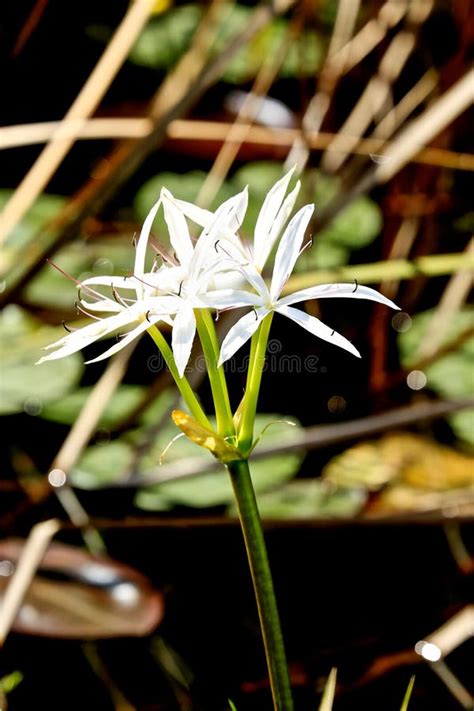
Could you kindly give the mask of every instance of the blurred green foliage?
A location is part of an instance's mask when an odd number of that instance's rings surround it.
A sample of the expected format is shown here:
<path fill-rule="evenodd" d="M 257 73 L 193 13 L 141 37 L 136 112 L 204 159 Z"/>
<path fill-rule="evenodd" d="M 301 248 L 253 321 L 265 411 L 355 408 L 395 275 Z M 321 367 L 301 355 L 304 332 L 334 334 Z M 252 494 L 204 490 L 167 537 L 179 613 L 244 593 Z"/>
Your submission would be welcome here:
<path fill-rule="evenodd" d="M 224 72 L 223 80 L 235 84 L 240 84 L 255 78 L 262 65 L 262 58 L 284 52 L 285 56 L 280 72 L 280 77 L 314 76 L 321 64 L 324 54 L 324 41 L 315 31 L 305 30 L 286 47 L 285 39 L 289 26 L 288 20 L 277 18 L 235 54 Z M 139 65 L 161 70 L 169 70 L 188 49 L 195 31 L 203 15 L 203 8 L 194 3 L 171 9 L 171 10 L 152 19 L 141 34 L 130 55 L 129 60 Z M 242 5 L 232 4 L 223 14 L 213 51 L 216 56 L 228 45 L 230 40 L 249 25 L 253 9 Z"/>
<path fill-rule="evenodd" d="M 0 380 L 0 414 L 5 415 L 26 411 L 30 414 L 39 415 L 46 404 L 61 398 L 79 382 L 83 369 L 83 360 L 81 354 L 75 354 L 67 358 L 35 365 L 36 361 L 43 355 L 42 348 L 66 334 L 62 328 L 46 326 L 40 321 L 30 315 L 18 306 L 10 305 L 3 310 L 0 317 L 0 361 L 2 365 L 2 376 Z"/>
<path fill-rule="evenodd" d="M 427 386 L 439 395 L 446 398 L 464 397 L 474 393 L 474 336 L 464 341 L 456 350 L 441 357 L 423 369 L 427 379 Z M 435 311 L 431 309 L 413 316 L 411 327 L 397 337 L 401 360 L 405 368 L 409 369 L 413 363 L 413 359 L 428 330 Z M 474 309 L 468 306 L 454 314 L 445 325 L 443 335 L 440 346 L 447 345 L 461 335 L 474 327 Z M 466 409 L 449 416 L 448 420 L 456 436 L 465 443 L 474 447 L 474 409 Z"/>

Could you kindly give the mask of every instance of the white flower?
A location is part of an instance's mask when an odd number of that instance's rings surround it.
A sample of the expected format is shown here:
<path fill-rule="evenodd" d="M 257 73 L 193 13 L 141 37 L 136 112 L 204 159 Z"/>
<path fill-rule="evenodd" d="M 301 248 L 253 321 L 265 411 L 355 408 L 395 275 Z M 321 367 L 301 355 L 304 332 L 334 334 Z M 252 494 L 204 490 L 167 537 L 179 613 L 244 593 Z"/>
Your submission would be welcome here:
<path fill-rule="evenodd" d="M 145 221 L 137 244 L 134 277 L 100 276 L 87 279 L 80 283 L 78 306 L 79 310 L 95 319 L 93 323 L 72 332 L 44 349 L 53 351 L 40 359 L 38 363 L 65 357 L 84 348 L 99 339 L 122 329 L 134 326 L 111 347 L 98 357 L 86 362 L 92 363 L 109 357 L 126 346 L 153 325 L 161 321 L 171 325 L 170 312 L 170 305 L 168 297 L 155 297 L 156 289 L 146 285 L 144 270 L 146 248 L 151 226 L 161 202 L 161 197 L 150 212 Z M 111 287 L 113 298 L 105 296 L 94 287 Z M 129 296 L 120 296 L 120 290 L 125 290 Z M 99 317 L 94 314 L 112 314 L 105 317 Z M 87 297 L 82 297 L 83 291 Z"/>
<path fill-rule="evenodd" d="M 236 214 L 235 218 L 226 225 L 221 223 L 218 233 L 218 245 L 214 248 L 224 256 L 230 256 L 237 261 L 246 264 L 251 263 L 258 272 L 262 271 L 275 244 L 290 215 L 295 203 L 300 187 L 299 181 L 289 195 L 285 197 L 289 184 L 294 172 L 294 167 L 271 187 L 266 197 L 258 216 L 254 231 L 253 245 L 244 244 L 236 234 L 243 220 L 244 214 Z M 174 204 L 184 215 L 203 228 L 209 228 L 215 221 L 214 213 L 196 206 L 188 202 L 172 198 Z M 245 208 L 247 204 L 247 187 L 239 195 L 231 199 L 239 199 Z"/>
<path fill-rule="evenodd" d="M 291 220 L 282 237 L 277 250 L 270 289 L 252 264 L 245 265 L 242 269 L 255 292 L 225 289 L 207 293 L 202 299 L 203 304 L 216 309 L 234 308 L 236 304 L 252 306 L 252 311 L 243 316 L 228 332 L 222 344 L 219 363 L 224 363 L 252 336 L 266 316 L 273 311 L 287 317 L 313 334 L 346 350 L 360 358 L 360 353 L 347 339 L 323 323 L 319 319 L 293 307 L 296 303 L 315 298 L 359 298 L 377 301 L 398 310 L 394 303 L 373 289 L 355 284 L 330 284 L 311 287 L 281 298 L 282 291 L 291 274 L 302 247 L 305 232 L 315 206 L 306 205 Z"/>
<path fill-rule="evenodd" d="M 176 201 L 167 190 L 163 189 L 159 199 L 153 206 L 146 218 L 136 245 L 134 272 L 130 277 L 102 276 L 86 279 L 80 285 L 78 308 L 84 313 L 96 319 L 94 323 L 70 333 L 46 348 L 51 351 L 38 362 L 64 357 L 89 345 L 95 341 L 120 329 L 132 326 L 131 330 L 109 349 L 87 363 L 100 361 L 114 354 L 159 321 L 172 325 L 172 348 L 179 375 L 183 375 L 189 359 L 196 330 L 195 308 L 202 307 L 200 296 L 205 293 L 217 272 L 226 268 L 229 262 L 228 258 L 217 253 L 214 247 L 219 234 L 239 227 L 245 214 L 248 200 L 246 190 L 222 204 L 212 217 L 195 246 L 192 241 L 184 214 L 176 205 Z M 145 271 L 146 257 L 153 220 L 162 205 L 174 254 L 173 263 L 164 262 L 159 268 L 155 259 L 151 273 Z M 98 291 L 98 287 L 107 287 L 111 290 L 112 298 Z"/>

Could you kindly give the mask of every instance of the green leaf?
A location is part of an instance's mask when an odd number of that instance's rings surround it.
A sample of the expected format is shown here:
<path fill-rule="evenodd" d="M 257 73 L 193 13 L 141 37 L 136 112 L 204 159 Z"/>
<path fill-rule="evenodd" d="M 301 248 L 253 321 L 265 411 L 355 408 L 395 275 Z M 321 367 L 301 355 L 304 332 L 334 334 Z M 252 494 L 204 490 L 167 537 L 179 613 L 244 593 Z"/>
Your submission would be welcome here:
<path fill-rule="evenodd" d="M 22 220 L 9 235 L 4 248 L 2 250 L 2 260 L 1 265 L 2 269 L 7 266 L 9 259 L 13 257 L 17 250 L 25 247 L 48 222 L 54 218 L 65 203 L 65 198 L 55 195 L 42 194 L 35 202 Z M 12 190 L 3 190 L 0 190 L 0 213 L 13 194 Z"/>
<path fill-rule="evenodd" d="M 287 483 L 275 490 L 262 493 L 259 497 L 259 507 L 260 513 L 263 518 L 301 519 L 327 517 L 343 518 L 355 516 L 362 508 L 366 501 L 367 495 L 362 489 L 348 488 L 337 488 L 319 480 L 309 479 L 302 479 Z"/>
<path fill-rule="evenodd" d="M 328 240 L 351 249 L 358 249 L 369 245 L 381 231 L 383 223 L 381 211 L 378 207 L 370 198 L 363 196 L 354 201 L 347 207 L 324 229 L 318 233 L 317 240 Z"/>
<path fill-rule="evenodd" d="M 449 353 L 424 368 L 424 372 L 427 379 L 427 386 L 439 395 L 446 398 L 454 398 L 466 396 L 474 392 L 474 337 L 466 341 L 454 352 Z M 398 344 L 402 363 L 405 368 L 409 368 L 428 329 L 435 309 L 418 314 L 413 317 L 410 329 L 398 335 Z M 440 346 L 445 345 L 456 339 L 460 334 L 474 327 L 474 309 L 470 307 L 464 307 L 451 318 L 445 326 Z M 447 419 L 457 438 L 471 446 L 474 444 L 474 410 L 467 410 L 450 415 Z"/>
<path fill-rule="evenodd" d="M 413 316 L 410 328 L 398 336 L 398 345 L 402 362 L 405 367 L 410 367 L 410 362 L 414 357 L 428 329 L 436 309 L 430 309 Z M 440 343 L 441 346 L 446 345 L 455 339 L 470 328 L 474 328 L 474 309 L 467 306 L 460 310 L 450 319 L 443 330 L 443 336 Z M 474 338 L 462 344 L 461 350 L 474 353 Z"/>
<path fill-rule="evenodd" d="M 94 489 L 123 481 L 131 474 L 134 460 L 134 451 L 131 445 L 123 439 L 99 444 L 89 447 L 71 472 L 70 479 L 75 486 L 85 489 Z"/>
<path fill-rule="evenodd" d="M 474 449 L 474 409 L 465 409 L 449 416 L 448 420 L 451 428 L 458 439 L 464 442 L 470 447 Z"/>
<path fill-rule="evenodd" d="M 13 671 L 0 679 L 0 688 L 4 694 L 10 694 L 23 680 L 23 676 L 22 672 L 18 671 Z"/>
<path fill-rule="evenodd" d="M 90 276 L 111 274 L 121 275 L 130 273 L 134 258 L 132 240 L 127 236 L 127 240 L 95 240 L 88 242 L 77 241 L 59 251 L 55 257 L 55 262 L 64 270 L 76 279 L 82 280 Z M 61 309 L 67 310 L 73 308 L 74 301 L 77 297 L 76 284 L 56 269 L 51 264 L 46 264 L 36 277 L 29 283 L 25 291 L 25 295 L 28 302 L 44 308 Z"/>
<path fill-rule="evenodd" d="M 349 260 L 350 250 L 342 245 L 336 243 L 323 238 L 319 235 L 317 235 L 313 244 L 310 248 L 305 250 L 297 262 L 295 272 L 304 272 L 316 269 L 332 269 L 347 264 Z"/>
<path fill-rule="evenodd" d="M 170 69 L 179 59 L 189 46 L 202 14 L 202 9 L 195 3 L 172 9 L 172 10 L 151 20 L 140 34 L 138 39 L 131 51 L 129 57 L 130 61 L 136 64 L 157 69 Z"/>
<path fill-rule="evenodd" d="M 284 42 L 289 25 L 287 20 L 277 18 L 234 54 L 223 75 L 223 79 L 231 83 L 242 83 L 255 77 L 262 66 L 262 58 L 281 51 L 285 48 L 285 56 L 280 72 L 282 77 L 303 76 L 314 76 L 321 64 L 324 52 L 324 46 L 320 37 L 313 31 L 304 31 L 286 48 Z M 129 59 L 136 64 L 156 69 L 167 70 L 174 66 L 188 48 L 202 15 L 202 9 L 196 4 L 181 6 L 151 20 L 140 35 L 130 54 Z M 246 6 L 235 4 L 223 14 L 213 51 L 215 56 L 227 47 L 234 37 L 248 26 L 253 10 Z M 106 40 L 102 28 L 90 28 L 88 32 L 101 41 Z"/>
<path fill-rule="evenodd" d="M 409 703 L 412 693 L 414 685 L 415 679 L 415 675 L 412 675 L 411 677 L 405 694 L 400 711 L 408 711 L 408 707 Z"/>
<path fill-rule="evenodd" d="M 113 428 L 127 416 L 143 399 L 146 393 L 146 387 L 134 385 L 121 385 L 119 389 L 114 393 L 108 403 L 106 408 L 99 421 L 99 426 L 107 428 Z M 89 397 L 93 389 L 92 387 L 84 387 L 67 395 L 56 402 L 46 406 L 40 415 L 44 418 L 63 424 L 73 424 Z"/>
<path fill-rule="evenodd" d="M 63 329 L 45 326 L 17 306 L 12 305 L 5 308 L 0 318 L 0 361 L 2 365 L 2 376 L 0 380 L 0 414 L 6 415 L 24 411 L 34 414 L 39 414 L 44 406 L 64 396 L 79 382 L 83 369 L 82 357 L 78 354 L 54 361 L 48 361 L 39 365 L 35 364 L 43 354 L 41 348 L 65 335 Z"/>

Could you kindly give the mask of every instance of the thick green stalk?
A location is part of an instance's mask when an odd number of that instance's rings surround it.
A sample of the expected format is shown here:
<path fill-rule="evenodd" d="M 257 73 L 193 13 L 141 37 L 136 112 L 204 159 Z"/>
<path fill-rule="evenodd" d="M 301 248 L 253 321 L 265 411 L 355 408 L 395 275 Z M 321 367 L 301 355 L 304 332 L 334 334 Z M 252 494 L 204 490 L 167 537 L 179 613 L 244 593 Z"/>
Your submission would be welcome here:
<path fill-rule="evenodd" d="M 238 507 L 239 515 L 254 587 L 268 668 L 275 711 L 293 711 L 293 705 L 282 633 L 269 563 L 258 509 L 247 460 L 233 461 L 227 465 L 230 475 Z"/>
<path fill-rule="evenodd" d="M 254 424 L 260 389 L 261 380 L 265 363 L 265 357 L 268 339 L 273 316 L 273 312 L 270 312 L 263 320 L 258 329 L 252 338 L 251 349 L 245 395 L 242 410 L 241 423 L 238 435 L 238 444 L 239 448 L 244 454 L 248 453 L 252 445 Z"/>
<path fill-rule="evenodd" d="M 209 429 L 213 429 L 211 424 L 205 414 L 193 390 L 186 377 L 180 377 L 175 361 L 172 350 L 160 330 L 154 325 L 147 330 L 154 341 L 161 353 L 169 370 L 172 375 L 181 394 L 193 417 L 201 424 Z"/>
<path fill-rule="evenodd" d="M 197 328 L 206 361 L 207 369 L 212 392 L 216 415 L 217 423 L 217 430 L 220 435 L 224 437 L 233 436 L 235 432 L 227 386 L 225 375 L 223 368 L 218 366 L 219 354 L 220 350 L 216 332 L 212 318 L 209 312 L 205 309 L 195 309 Z"/>

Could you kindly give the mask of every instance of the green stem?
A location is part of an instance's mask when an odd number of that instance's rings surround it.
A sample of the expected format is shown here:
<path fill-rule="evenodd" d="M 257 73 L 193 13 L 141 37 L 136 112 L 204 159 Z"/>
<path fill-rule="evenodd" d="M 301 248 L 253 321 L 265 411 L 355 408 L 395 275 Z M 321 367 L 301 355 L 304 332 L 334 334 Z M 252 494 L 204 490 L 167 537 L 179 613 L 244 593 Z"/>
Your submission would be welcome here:
<path fill-rule="evenodd" d="M 212 392 L 216 415 L 218 433 L 224 437 L 233 436 L 235 432 L 232 415 L 225 374 L 223 368 L 218 366 L 220 348 L 211 314 L 205 309 L 197 309 L 195 312 L 198 332 L 206 361 L 207 369 Z"/>
<path fill-rule="evenodd" d="M 249 452 L 253 441 L 253 435 L 254 423 L 257 407 L 262 375 L 265 362 L 265 356 L 269 334 L 273 316 L 273 312 L 270 312 L 263 320 L 257 331 L 252 338 L 248 373 L 245 393 L 242 411 L 241 424 L 239 430 L 238 441 L 239 449 L 245 454 Z"/>
<path fill-rule="evenodd" d="M 271 573 L 258 509 L 247 460 L 233 461 L 227 465 L 230 475 L 238 507 L 241 526 L 244 538 L 257 604 L 266 656 L 275 711 L 293 711 L 293 705 L 283 640 Z"/>
<path fill-rule="evenodd" d="M 205 414 L 193 390 L 186 377 L 180 377 L 175 361 L 172 350 L 160 330 L 154 325 L 147 330 L 154 341 L 161 353 L 169 370 L 172 375 L 181 394 L 193 417 L 202 425 L 212 430 L 212 426 Z"/>

